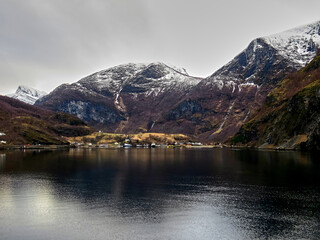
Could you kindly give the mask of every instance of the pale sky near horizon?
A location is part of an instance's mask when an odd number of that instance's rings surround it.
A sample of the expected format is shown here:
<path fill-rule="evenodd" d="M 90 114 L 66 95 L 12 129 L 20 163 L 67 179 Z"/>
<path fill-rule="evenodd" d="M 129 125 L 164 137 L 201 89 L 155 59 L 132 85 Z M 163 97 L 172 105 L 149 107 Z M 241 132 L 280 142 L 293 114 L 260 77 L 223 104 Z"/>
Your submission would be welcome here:
<path fill-rule="evenodd" d="M 25 85 L 49 92 L 62 83 L 71 83 L 100 70 L 128 62 L 145 63 L 159 61 L 185 68 L 191 76 L 207 77 L 238 54 L 255 38 L 280 32 L 292 28 L 320 20 L 320 0 L 271 0 L 267 1 L 255 0 L 97 0 L 0 0 L 0 94 L 13 93 L 19 85 Z"/>

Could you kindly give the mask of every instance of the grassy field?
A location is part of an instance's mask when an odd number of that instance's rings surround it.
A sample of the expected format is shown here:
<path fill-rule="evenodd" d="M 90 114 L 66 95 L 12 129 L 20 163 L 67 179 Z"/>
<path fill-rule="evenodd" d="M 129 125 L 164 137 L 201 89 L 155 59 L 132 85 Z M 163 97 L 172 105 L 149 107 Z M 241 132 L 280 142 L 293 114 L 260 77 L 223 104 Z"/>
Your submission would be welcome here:
<path fill-rule="evenodd" d="M 161 143 L 166 144 L 172 144 L 176 142 L 187 142 L 191 140 L 191 138 L 185 135 L 181 134 L 175 134 L 153 133 L 149 133 L 127 134 L 118 134 L 108 133 L 96 132 L 89 135 L 77 137 L 70 137 L 66 139 L 71 143 L 80 143 L 87 144 L 85 143 L 99 144 L 103 144 L 124 143 L 128 138 L 131 143 L 140 144 L 148 144 L 152 143 L 161 144 Z"/>

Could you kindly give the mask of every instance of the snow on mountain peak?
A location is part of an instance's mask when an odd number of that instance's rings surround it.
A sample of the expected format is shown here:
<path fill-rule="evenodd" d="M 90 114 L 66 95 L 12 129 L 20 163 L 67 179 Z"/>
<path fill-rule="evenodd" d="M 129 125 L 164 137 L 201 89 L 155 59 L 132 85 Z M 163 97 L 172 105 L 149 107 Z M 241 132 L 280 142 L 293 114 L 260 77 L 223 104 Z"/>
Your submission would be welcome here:
<path fill-rule="evenodd" d="M 22 85 L 20 85 L 14 94 L 8 94 L 7 96 L 12 98 L 17 99 L 21 101 L 32 105 L 40 98 L 48 94 L 46 92 L 37 90 L 33 88 Z"/>
<path fill-rule="evenodd" d="M 253 82 L 259 85 L 276 81 L 288 73 L 298 70 L 303 67 L 308 63 L 316 56 L 317 50 L 320 46 L 320 21 L 295 28 L 279 33 L 264 37 L 256 38 L 239 54 L 229 62 L 203 81 L 204 85 L 220 86 L 224 82 L 228 82 L 232 81 L 237 83 L 248 82 L 252 83 Z"/>
<path fill-rule="evenodd" d="M 264 37 L 262 39 L 276 49 L 281 55 L 290 60 L 300 65 L 301 67 L 308 63 L 315 57 L 317 48 L 319 48 L 320 44 L 320 21 L 318 21 L 313 23 L 295 28 L 279 33 Z"/>
<path fill-rule="evenodd" d="M 201 80 L 198 78 L 189 76 L 185 69 L 178 68 L 174 66 L 168 65 L 161 62 L 154 62 L 152 63 L 131 63 L 119 65 L 108 69 L 97 72 L 78 81 L 79 84 L 88 88 L 94 88 L 99 91 L 106 90 L 114 94 L 118 94 L 122 90 L 125 85 L 129 85 L 141 88 L 145 88 L 149 93 L 149 89 L 153 89 L 157 88 L 157 92 L 166 87 L 178 86 L 182 88 L 185 86 L 189 87 L 197 84 Z"/>
<path fill-rule="evenodd" d="M 16 91 L 16 94 L 25 93 L 31 95 L 35 97 L 39 97 L 43 96 L 47 94 L 46 92 L 34 89 L 35 88 L 28 87 L 24 85 L 20 85 Z"/>

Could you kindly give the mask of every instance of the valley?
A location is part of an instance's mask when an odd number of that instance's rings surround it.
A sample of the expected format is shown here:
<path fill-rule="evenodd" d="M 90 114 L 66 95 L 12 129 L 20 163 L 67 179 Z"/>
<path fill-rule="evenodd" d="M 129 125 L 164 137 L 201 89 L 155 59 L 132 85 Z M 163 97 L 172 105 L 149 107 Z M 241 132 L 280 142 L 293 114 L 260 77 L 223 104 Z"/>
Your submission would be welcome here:
<path fill-rule="evenodd" d="M 229 62 L 211 75 L 204 78 L 190 76 L 185 69 L 165 64 L 161 62 L 143 63 L 130 63 L 117 66 L 94 73 L 71 84 L 62 84 L 48 94 L 21 85 L 15 94 L 10 96 L 43 109 L 70 114 L 83 121 L 95 131 L 127 135 L 132 134 L 160 133 L 167 134 L 183 134 L 199 142 L 207 144 L 217 144 L 222 143 L 243 145 L 251 142 L 248 146 L 257 146 L 258 142 L 262 145 L 278 146 L 279 142 L 292 137 L 285 134 L 277 137 L 267 137 L 264 143 L 255 139 L 261 139 L 262 129 L 253 131 L 258 135 L 251 138 L 243 137 L 243 133 L 257 116 L 261 116 L 262 111 L 268 112 L 274 106 L 265 107 L 272 100 L 277 107 L 294 95 L 287 96 L 282 99 L 281 95 L 292 94 L 291 84 L 283 88 L 292 76 L 301 75 L 302 69 L 315 58 L 320 44 L 320 21 L 285 31 L 281 33 L 255 39 L 240 53 Z M 316 132 L 306 128 L 298 130 L 300 139 L 304 139 L 312 133 L 318 136 Z M 311 82 L 304 76 L 301 84 L 297 81 L 296 93 Z M 271 134 L 273 123 L 264 135 Z M 315 108 L 308 113 L 315 117 Z M 318 79 L 316 73 L 313 82 Z M 318 128 L 316 121 L 313 128 Z M 314 75 L 314 70 L 309 72 Z M 283 118 L 278 121 L 283 122 Z"/>

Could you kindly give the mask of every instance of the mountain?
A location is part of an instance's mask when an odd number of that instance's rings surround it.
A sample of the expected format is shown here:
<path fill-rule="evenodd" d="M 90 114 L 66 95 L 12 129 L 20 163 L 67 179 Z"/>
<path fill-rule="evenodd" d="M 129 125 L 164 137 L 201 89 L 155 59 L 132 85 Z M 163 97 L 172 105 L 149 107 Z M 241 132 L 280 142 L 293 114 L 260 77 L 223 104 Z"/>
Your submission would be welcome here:
<path fill-rule="evenodd" d="M 185 97 L 191 90 L 195 86 L 200 82 L 200 78 L 189 76 L 185 70 L 181 69 L 161 63 L 151 63 L 149 64 L 127 64 L 118 66 L 95 73 L 72 84 L 65 84 L 60 86 L 48 95 L 38 100 L 36 105 L 56 111 L 61 111 L 70 113 L 91 124 L 107 131 L 111 131 L 123 133 L 129 132 L 148 131 L 157 125 L 157 121 L 163 121 L 163 114 L 175 104 Z M 162 131 L 166 132 L 164 128 Z"/>
<path fill-rule="evenodd" d="M 181 133 L 196 136 L 203 141 L 224 142 L 235 134 L 263 105 L 269 92 L 288 74 L 295 72 L 303 67 L 313 59 L 320 44 L 320 21 L 303 26 L 270 36 L 258 38 L 252 41 L 247 48 L 228 63 L 210 76 L 203 79 L 189 76 L 184 70 L 169 66 L 163 63 L 139 64 L 126 64 L 98 72 L 70 85 L 66 84 L 58 87 L 53 92 L 37 101 L 36 105 L 56 111 L 62 111 L 70 113 L 95 126 L 105 130 L 121 133 L 148 132 Z"/>
<path fill-rule="evenodd" d="M 40 98 L 48 94 L 46 92 L 37 90 L 26 86 L 20 85 L 17 89 L 15 93 L 11 94 L 8 94 L 7 96 L 12 98 L 17 99 L 21 101 L 32 105 Z"/>
<path fill-rule="evenodd" d="M 320 50 L 318 54 L 312 62 L 296 73 L 290 75 L 278 84 L 276 88 L 268 94 L 266 102 L 261 109 L 252 119 L 242 126 L 240 130 L 232 140 L 232 144 L 244 144 L 257 147 L 282 148 L 295 148 L 312 150 L 315 149 L 320 150 L 320 58 Z"/>
<path fill-rule="evenodd" d="M 265 37 L 258 38 L 252 41 L 249 46 L 232 60 L 224 66 L 207 78 L 203 79 L 191 92 L 181 105 L 191 101 L 200 105 L 199 111 L 195 111 L 187 120 L 184 116 L 184 112 L 180 111 L 178 120 L 181 122 L 188 122 L 196 117 L 199 120 L 192 125 L 194 131 L 200 138 L 220 142 L 226 141 L 229 137 L 234 135 L 239 129 L 262 105 L 265 101 L 267 95 L 287 74 L 292 73 L 302 68 L 314 58 L 320 43 L 320 22 L 311 24 L 296 28 L 277 34 Z"/>
<path fill-rule="evenodd" d="M 235 83 L 253 83 L 259 85 L 271 84 L 276 82 L 283 77 L 285 72 L 297 70 L 303 67 L 312 60 L 315 56 L 320 43 L 320 21 L 314 23 L 288 30 L 280 33 L 265 37 L 258 38 L 252 41 L 247 48 L 243 51 L 231 61 L 208 78 L 203 81 L 220 85 L 227 81 L 231 86 Z M 280 75 L 278 70 L 284 70 Z"/>
<path fill-rule="evenodd" d="M 83 121 L 67 113 L 58 113 L 27 104 L 15 99 L 4 96 L 0 96 L 0 140 L 4 141 L 8 144 L 32 144 L 36 143 L 43 144 L 69 144 L 62 136 L 70 137 L 86 135 L 92 132 L 92 129 L 87 126 Z"/>

